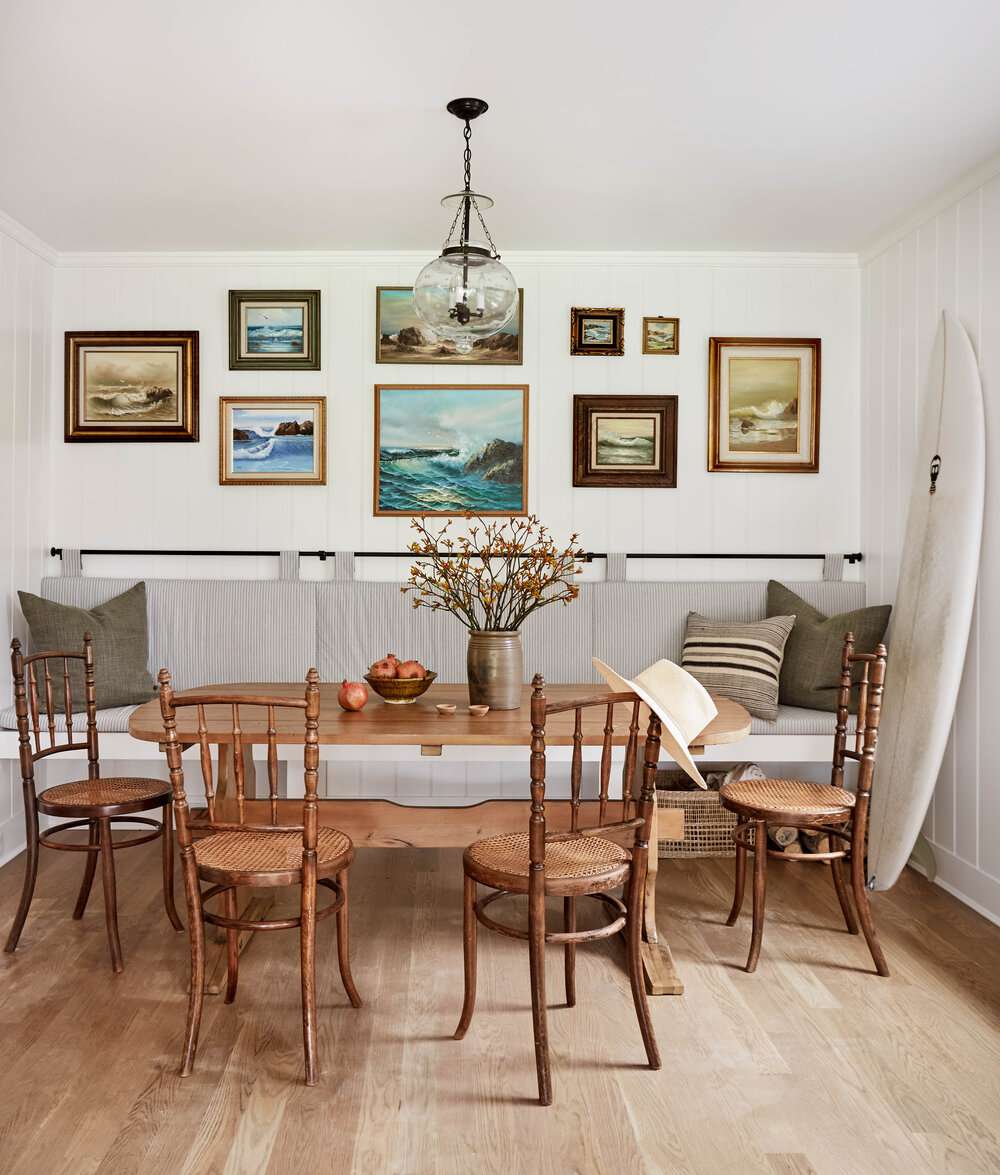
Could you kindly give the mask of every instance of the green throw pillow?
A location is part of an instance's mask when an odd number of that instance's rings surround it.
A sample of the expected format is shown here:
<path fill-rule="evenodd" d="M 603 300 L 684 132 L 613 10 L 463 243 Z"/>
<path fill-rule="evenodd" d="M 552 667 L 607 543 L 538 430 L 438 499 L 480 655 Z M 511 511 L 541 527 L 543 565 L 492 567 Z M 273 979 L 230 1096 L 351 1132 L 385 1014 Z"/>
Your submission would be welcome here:
<path fill-rule="evenodd" d="M 145 583 L 141 583 L 91 610 L 60 604 L 23 591 L 17 593 L 29 628 L 32 653 L 48 651 L 82 652 L 84 633 L 91 633 L 94 655 L 97 708 L 102 709 L 146 702 L 154 695 L 155 685 L 148 669 L 148 639 Z M 83 712 L 85 703 L 84 672 L 81 661 L 68 661 L 74 712 Z M 61 666 L 53 683 L 54 709 L 60 713 L 65 710 Z M 40 708 L 44 709 L 44 700 L 40 693 Z"/>
<path fill-rule="evenodd" d="M 855 635 L 855 652 L 870 654 L 884 637 L 891 610 L 891 605 L 871 606 L 828 618 L 778 581 L 769 581 L 767 591 L 767 616 L 795 615 L 795 625 L 786 643 L 780 675 L 779 701 L 783 704 L 827 711 L 836 711 L 844 636 L 849 630 Z"/>

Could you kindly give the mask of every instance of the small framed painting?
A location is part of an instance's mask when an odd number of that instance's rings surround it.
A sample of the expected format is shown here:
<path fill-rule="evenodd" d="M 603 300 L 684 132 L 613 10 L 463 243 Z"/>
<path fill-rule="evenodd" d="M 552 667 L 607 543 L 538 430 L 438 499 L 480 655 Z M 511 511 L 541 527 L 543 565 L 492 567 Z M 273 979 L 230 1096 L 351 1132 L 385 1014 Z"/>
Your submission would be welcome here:
<path fill-rule="evenodd" d="M 199 335 L 197 331 L 66 331 L 65 336 L 65 389 L 64 438 L 66 442 L 137 442 L 198 441 L 199 429 Z"/>
<path fill-rule="evenodd" d="M 419 320 L 413 307 L 413 287 L 378 286 L 376 292 L 375 363 L 520 365 L 523 361 L 523 321 L 524 299 L 523 289 L 518 290 L 518 306 L 512 318 L 501 331 L 485 339 L 476 339 L 471 354 L 461 355 L 452 340 L 438 338 Z"/>
<path fill-rule="evenodd" d="M 648 355 L 679 355 L 679 317 L 643 317 L 642 353 Z"/>
<path fill-rule="evenodd" d="M 571 311 L 571 331 L 570 350 L 572 355 L 619 356 L 624 355 L 624 308 L 583 308 L 573 307 Z"/>
<path fill-rule="evenodd" d="M 375 386 L 374 515 L 389 515 L 527 515 L 528 385 L 402 385 Z"/>
<path fill-rule="evenodd" d="M 283 291 L 279 290 L 229 290 L 229 341 L 231 370 L 320 370 L 320 290 Z"/>
<path fill-rule="evenodd" d="M 821 339 L 811 338 L 712 338 L 709 350 L 709 471 L 778 472 L 815 473 L 819 470 Z"/>
<path fill-rule="evenodd" d="M 574 418 L 573 485 L 580 487 L 624 488 L 645 487 L 675 488 L 677 483 L 677 430 L 678 398 L 674 396 L 600 396 L 576 395 L 573 402 Z"/>
<path fill-rule="evenodd" d="M 220 418 L 219 449 L 219 479 L 221 485 L 326 485 L 326 458 L 325 397 L 222 397 L 219 402 Z"/>

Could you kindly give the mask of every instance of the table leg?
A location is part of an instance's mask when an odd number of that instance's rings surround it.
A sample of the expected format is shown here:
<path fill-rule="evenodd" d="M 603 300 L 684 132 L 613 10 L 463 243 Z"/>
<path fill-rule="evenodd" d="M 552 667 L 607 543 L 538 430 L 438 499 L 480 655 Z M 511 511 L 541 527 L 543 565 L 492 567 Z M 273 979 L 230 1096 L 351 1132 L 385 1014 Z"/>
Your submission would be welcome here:
<path fill-rule="evenodd" d="M 640 947 L 642 960 L 648 986 L 652 995 L 683 995 L 684 987 L 678 974 L 668 944 L 658 933 L 656 922 L 656 883 L 659 865 L 658 846 L 658 808 L 654 801 L 652 814 L 650 842 L 645 893 L 643 925 L 644 939 Z"/>

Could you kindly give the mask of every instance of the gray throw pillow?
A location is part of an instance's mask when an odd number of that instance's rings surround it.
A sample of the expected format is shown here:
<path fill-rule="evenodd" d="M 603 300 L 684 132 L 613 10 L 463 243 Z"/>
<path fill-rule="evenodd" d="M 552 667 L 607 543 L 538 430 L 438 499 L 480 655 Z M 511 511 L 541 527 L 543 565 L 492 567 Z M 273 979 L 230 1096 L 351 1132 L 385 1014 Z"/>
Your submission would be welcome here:
<path fill-rule="evenodd" d="M 767 592 L 767 615 L 794 615 L 794 628 L 787 642 L 780 677 L 780 701 L 784 704 L 828 711 L 836 711 L 844 636 L 849 631 L 854 632 L 856 653 L 872 653 L 885 634 L 891 611 L 891 605 L 870 606 L 828 618 L 778 581 L 769 581 Z"/>
<path fill-rule="evenodd" d="M 772 721 L 777 718 L 779 679 L 785 645 L 795 621 L 793 616 L 776 616 L 762 621 L 745 623 L 711 620 L 691 611 L 688 616 L 681 663 L 708 691 L 741 703 L 752 715 Z"/>
<path fill-rule="evenodd" d="M 57 603 L 23 591 L 18 592 L 21 608 L 30 628 L 31 652 L 59 651 L 82 652 L 84 633 L 91 633 L 94 653 L 97 708 L 102 709 L 146 702 L 154 695 L 155 685 L 148 669 L 148 639 L 145 583 L 141 582 L 125 592 L 90 610 Z M 83 712 L 85 699 L 83 663 L 79 661 L 68 661 L 74 711 Z M 57 713 L 65 710 L 60 666 L 59 678 L 53 681 L 53 699 Z"/>

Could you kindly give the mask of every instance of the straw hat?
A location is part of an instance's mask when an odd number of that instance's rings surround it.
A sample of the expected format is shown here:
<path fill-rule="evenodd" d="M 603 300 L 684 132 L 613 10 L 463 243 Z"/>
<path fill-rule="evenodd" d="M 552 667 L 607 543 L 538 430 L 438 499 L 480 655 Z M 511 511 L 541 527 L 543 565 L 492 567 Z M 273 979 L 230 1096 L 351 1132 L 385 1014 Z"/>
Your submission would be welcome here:
<path fill-rule="evenodd" d="M 688 747 L 718 713 L 717 708 L 706 690 L 691 674 L 669 660 L 661 659 L 638 674 L 634 680 L 626 680 L 596 657 L 591 659 L 594 667 L 605 679 L 614 692 L 634 692 L 656 713 L 661 722 L 662 743 L 676 763 L 702 788 L 708 787 L 688 751 Z"/>

